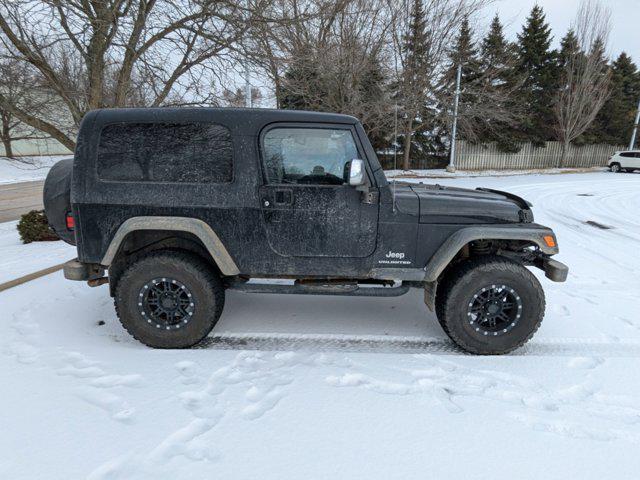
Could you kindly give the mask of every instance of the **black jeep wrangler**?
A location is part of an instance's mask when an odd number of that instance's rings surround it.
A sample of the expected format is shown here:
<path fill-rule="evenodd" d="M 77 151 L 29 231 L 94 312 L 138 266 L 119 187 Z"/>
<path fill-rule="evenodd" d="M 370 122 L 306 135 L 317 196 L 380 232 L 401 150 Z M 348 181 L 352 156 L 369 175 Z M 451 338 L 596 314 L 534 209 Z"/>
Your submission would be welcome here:
<path fill-rule="evenodd" d="M 195 346 L 209 334 L 222 313 L 226 288 L 249 292 L 364 296 L 400 296 L 412 288 L 423 288 L 426 306 L 435 311 L 443 330 L 461 349 L 478 354 L 504 354 L 524 344 L 540 326 L 546 304 L 540 284 L 526 266 L 540 267 L 552 281 L 565 281 L 568 268 L 550 257 L 558 252 L 554 231 L 534 223 L 530 204 L 513 194 L 485 189 L 468 190 L 428 184 L 389 184 L 361 124 L 350 116 L 310 112 L 242 109 L 162 109 L 102 109 L 86 114 L 80 127 L 74 159 L 56 164 L 46 180 L 44 198 L 47 217 L 59 236 L 77 246 L 78 258 L 64 265 L 65 278 L 86 281 L 92 286 L 108 283 L 121 324 L 138 340 L 152 347 L 179 348 Z"/>

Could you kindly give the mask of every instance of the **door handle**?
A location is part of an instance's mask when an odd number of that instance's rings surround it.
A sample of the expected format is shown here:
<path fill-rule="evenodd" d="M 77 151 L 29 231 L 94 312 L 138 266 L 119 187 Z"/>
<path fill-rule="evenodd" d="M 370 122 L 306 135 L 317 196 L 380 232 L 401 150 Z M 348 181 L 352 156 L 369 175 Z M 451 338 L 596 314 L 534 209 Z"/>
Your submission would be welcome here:
<path fill-rule="evenodd" d="M 292 190 L 286 189 L 281 190 L 276 190 L 274 194 L 274 203 L 277 205 L 289 205 L 293 203 L 293 194 Z"/>

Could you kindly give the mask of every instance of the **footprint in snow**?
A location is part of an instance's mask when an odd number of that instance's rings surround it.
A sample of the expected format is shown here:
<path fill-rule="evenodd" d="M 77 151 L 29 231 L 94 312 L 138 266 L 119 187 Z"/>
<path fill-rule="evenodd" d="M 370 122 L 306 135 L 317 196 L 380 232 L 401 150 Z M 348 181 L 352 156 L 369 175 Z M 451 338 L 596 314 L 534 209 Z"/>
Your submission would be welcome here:
<path fill-rule="evenodd" d="M 252 420 L 258 419 L 277 405 L 280 400 L 286 396 L 286 392 L 280 388 L 276 387 L 272 387 L 262 391 L 252 386 L 247 393 L 246 397 L 251 403 L 243 408 L 241 414 L 246 418 Z"/>
<path fill-rule="evenodd" d="M 615 319 L 623 323 L 629 327 L 640 330 L 640 324 L 626 317 L 622 317 L 616 316 Z"/>
<path fill-rule="evenodd" d="M 570 311 L 568 307 L 564 305 L 555 304 L 552 309 L 555 314 L 566 317 L 570 316 Z"/>
<path fill-rule="evenodd" d="M 128 404 L 128 402 L 111 390 L 123 387 L 136 387 L 142 384 L 142 376 L 137 374 L 111 374 L 104 370 L 101 363 L 93 360 L 78 352 L 63 352 L 59 359 L 62 365 L 57 370 L 57 375 L 73 377 L 84 384 L 76 390 L 76 394 L 84 401 L 103 410 L 109 414 L 111 418 L 117 421 L 126 423 L 131 422 L 136 410 Z"/>
<path fill-rule="evenodd" d="M 214 428 L 219 419 L 207 419 L 195 418 L 185 426 L 174 431 L 149 451 L 133 452 L 108 461 L 98 467 L 87 476 L 88 480 L 111 480 L 117 478 L 165 478 L 167 474 L 163 469 L 166 464 L 176 457 L 184 457 L 193 461 L 217 462 L 220 456 L 213 443 L 205 435 Z"/>
<path fill-rule="evenodd" d="M 40 355 L 40 350 L 32 344 L 20 341 L 15 341 L 8 344 L 5 348 L 5 353 L 9 356 L 14 357 L 19 363 L 26 364 L 31 364 L 36 362 Z"/>
<path fill-rule="evenodd" d="M 220 458 L 219 452 L 213 447 L 214 443 L 208 435 L 225 416 L 236 414 L 248 420 L 257 420 L 276 407 L 287 394 L 287 387 L 293 380 L 292 370 L 304 366 L 314 366 L 333 365 L 333 360 L 324 354 L 307 355 L 291 352 L 281 352 L 268 355 L 252 352 L 240 352 L 231 363 L 215 370 L 199 389 L 186 391 L 178 395 L 182 405 L 193 417 L 187 424 L 169 434 L 150 451 L 135 453 L 103 464 L 89 476 L 93 479 L 112 478 L 133 472 L 144 474 L 157 471 L 158 467 L 165 464 L 175 457 L 184 457 L 190 460 L 214 462 Z M 106 410 L 119 419 L 127 418 L 128 409 L 117 398 L 106 395 L 97 396 L 95 387 L 92 391 L 81 391 L 85 399 Z M 189 385 L 202 383 L 201 366 L 192 361 L 180 361 L 174 365 L 182 382 Z M 238 405 L 236 398 L 239 389 L 245 404 Z M 234 400 L 229 401 L 227 394 Z"/>
<path fill-rule="evenodd" d="M 597 357 L 575 357 L 570 359 L 568 363 L 568 367 L 576 369 L 581 369 L 588 370 L 593 369 L 600 365 L 604 363 L 604 359 Z"/>
<path fill-rule="evenodd" d="M 148 454 L 142 463 L 154 465 L 166 463 L 173 458 L 179 456 L 184 456 L 192 460 L 200 461 L 204 460 L 209 461 L 214 461 L 220 458 L 218 454 L 209 442 L 204 441 L 201 437 L 208 432 L 218 423 L 218 419 L 202 419 L 198 418 L 193 420 L 185 426 L 175 431 L 167 437 L 153 449 Z"/>
<path fill-rule="evenodd" d="M 201 378 L 198 372 L 200 368 L 198 364 L 194 362 L 190 361 L 179 361 L 174 366 L 179 374 L 179 378 L 181 382 L 186 385 L 193 384 L 201 382 Z"/>
<path fill-rule="evenodd" d="M 567 437 L 600 440 L 619 438 L 640 443 L 640 436 L 635 433 L 635 426 L 640 424 L 640 412 L 635 398 L 624 395 L 619 396 L 603 395 L 600 388 L 588 378 L 585 382 L 557 388 L 550 388 L 529 378 L 499 371 L 463 367 L 452 362 L 422 355 L 415 358 L 423 361 L 424 369 L 407 371 L 409 379 L 390 381 L 355 372 L 328 376 L 324 379 L 328 385 L 344 388 L 362 388 L 376 393 L 402 395 L 426 395 L 438 402 L 450 413 L 459 413 L 465 410 L 461 401 L 466 397 L 482 399 L 483 403 L 497 402 L 509 405 L 517 409 L 510 416 L 531 428 Z M 569 360 L 568 368 L 588 370 L 593 369 L 605 361 L 600 357 L 576 357 Z M 591 426 L 585 419 L 595 420 Z M 603 422 L 608 422 L 607 428 L 602 427 Z"/>
<path fill-rule="evenodd" d="M 31 309 L 27 309 L 12 314 L 12 321 L 11 325 L 14 332 L 16 332 L 16 338 L 5 345 L 4 349 L 4 353 L 16 359 L 19 363 L 26 364 L 34 364 L 40 357 L 40 349 L 38 346 L 40 334 L 40 328 L 38 323 L 34 322 L 31 318 Z"/>
<path fill-rule="evenodd" d="M 95 378 L 90 382 L 92 386 L 103 388 L 111 388 L 119 386 L 135 387 L 140 385 L 142 380 L 141 375 L 137 374 L 129 374 L 125 375 L 103 375 L 99 377 Z"/>
<path fill-rule="evenodd" d="M 93 387 L 81 387 L 76 390 L 77 396 L 87 402 L 105 411 L 115 420 L 122 422 L 130 422 L 136 410 L 120 397 L 107 391 Z"/>
<path fill-rule="evenodd" d="M 612 430 L 608 430 L 586 426 L 580 423 L 563 420 L 550 420 L 547 418 L 534 415 L 511 412 L 507 415 L 524 424 L 533 430 L 552 433 L 566 437 L 578 439 L 587 439 L 599 441 L 610 441 L 619 437 Z"/>

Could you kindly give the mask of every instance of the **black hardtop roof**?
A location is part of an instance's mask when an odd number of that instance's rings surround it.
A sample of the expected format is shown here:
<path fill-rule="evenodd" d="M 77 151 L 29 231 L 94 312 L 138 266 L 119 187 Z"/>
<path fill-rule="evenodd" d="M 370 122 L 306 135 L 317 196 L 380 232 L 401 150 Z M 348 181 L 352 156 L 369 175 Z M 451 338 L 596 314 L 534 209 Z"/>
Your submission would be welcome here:
<path fill-rule="evenodd" d="M 255 133 L 265 125 L 276 122 L 334 123 L 354 125 L 358 123 L 357 118 L 347 115 L 331 113 L 291 110 L 243 108 L 183 107 L 179 108 L 167 107 L 157 108 L 124 108 L 100 109 L 91 111 L 86 114 L 83 123 L 95 122 L 93 127 L 97 128 L 106 124 L 126 122 L 137 123 L 160 122 L 214 122 L 223 124 L 233 129 L 243 131 L 247 134 Z"/>

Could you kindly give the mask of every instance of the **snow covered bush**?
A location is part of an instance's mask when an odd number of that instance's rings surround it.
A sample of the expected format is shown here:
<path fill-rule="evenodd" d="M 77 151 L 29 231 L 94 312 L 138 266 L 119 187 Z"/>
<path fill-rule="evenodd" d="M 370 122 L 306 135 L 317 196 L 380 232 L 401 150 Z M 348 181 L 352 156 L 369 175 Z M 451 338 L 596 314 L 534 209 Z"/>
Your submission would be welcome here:
<path fill-rule="evenodd" d="M 18 231 L 21 239 L 25 244 L 37 241 L 46 241 L 59 240 L 59 238 L 49 226 L 47 220 L 44 210 L 32 210 L 22 216 L 17 226 Z"/>

